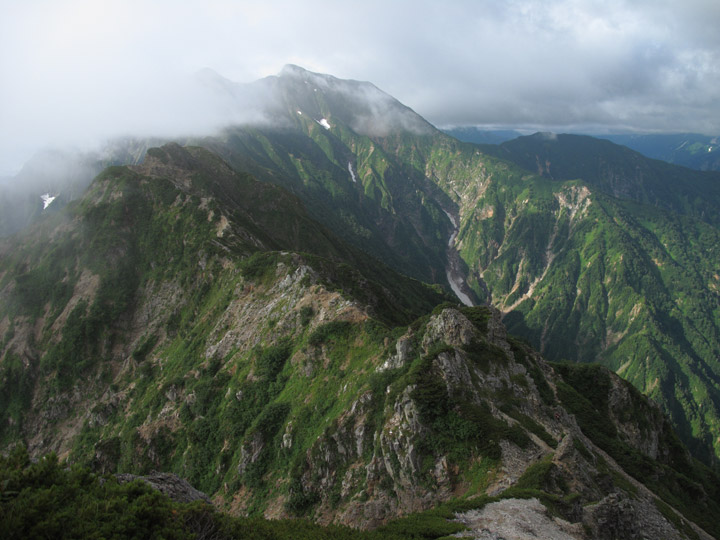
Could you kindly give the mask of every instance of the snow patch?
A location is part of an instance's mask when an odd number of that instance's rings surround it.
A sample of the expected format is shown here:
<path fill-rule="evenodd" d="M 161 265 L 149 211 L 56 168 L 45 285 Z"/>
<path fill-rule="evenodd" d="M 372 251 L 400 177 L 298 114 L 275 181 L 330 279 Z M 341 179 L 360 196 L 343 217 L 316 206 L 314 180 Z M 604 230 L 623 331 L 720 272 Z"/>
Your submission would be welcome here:
<path fill-rule="evenodd" d="M 318 121 L 316 120 L 317 123 L 327 130 L 329 130 L 331 127 L 327 119 L 323 118 L 322 119 Z"/>
<path fill-rule="evenodd" d="M 354 170 L 353 170 L 351 162 L 348 162 L 348 170 L 351 176 L 353 183 L 357 183 L 357 179 Z"/>
<path fill-rule="evenodd" d="M 447 211 L 443 209 L 443 211 L 449 219 L 455 228 L 458 226 L 457 222 L 455 217 Z"/>
<path fill-rule="evenodd" d="M 302 115 L 303 114 L 302 111 L 298 110 L 296 111 L 298 115 Z"/>
<path fill-rule="evenodd" d="M 41 195 L 41 198 L 43 202 L 43 210 L 47 209 L 48 206 L 55 200 L 57 196 L 52 196 L 48 193 Z"/>

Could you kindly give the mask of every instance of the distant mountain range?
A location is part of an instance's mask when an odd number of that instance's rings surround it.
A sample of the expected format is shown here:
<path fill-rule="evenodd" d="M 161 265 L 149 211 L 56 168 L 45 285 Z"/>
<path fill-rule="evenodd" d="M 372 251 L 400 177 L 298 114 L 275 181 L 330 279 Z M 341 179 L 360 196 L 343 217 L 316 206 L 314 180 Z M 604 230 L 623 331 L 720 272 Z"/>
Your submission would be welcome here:
<path fill-rule="evenodd" d="M 720 171 L 720 137 L 697 134 L 678 133 L 680 134 L 598 134 L 594 137 L 609 140 L 617 144 L 625 146 L 650 158 L 665 161 L 669 163 L 703 171 Z M 520 132 L 515 130 L 500 130 L 484 129 L 480 127 L 457 127 L 444 129 L 444 132 L 462 141 L 480 144 L 500 144 L 524 135 Z"/>
<path fill-rule="evenodd" d="M 502 130 L 484 129 L 480 127 L 475 127 L 469 126 L 467 127 L 457 127 L 442 129 L 445 133 L 461 141 L 479 144 L 500 144 L 506 141 L 522 136 L 522 132 L 514 130 Z"/>
<path fill-rule="evenodd" d="M 635 150 L 648 157 L 665 161 L 674 164 L 698 170 L 709 170 L 716 171 L 720 170 L 720 142 L 718 136 L 709 136 L 697 134 L 660 134 L 626 135 L 606 135 L 601 137 Z"/>
<path fill-rule="evenodd" d="M 35 456 L 52 450 L 101 472 L 173 471 L 184 476 L 231 512 L 274 517 L 310 515 L 317 521 L 368 527 L 445 502 L 480 496 L 535 498 L 573 525 L 562 534 L 601 539 L 609 515 L 621 537 L 652 529 L 658 537 L 706 537 L 688 519 L 716 536 L 720 496 L 715 468 L 720 450 L 720 173 L 697 171 L 655 160 L 609 141 L 584 136 L 537 134 L 490 145 L 459 142 L 368 82 L 342 80 L 288 65 L 278 76 L 239 86 L 208 71 L 203 75 L 229 102 L 244 106 L 254 96 L 254 122 L 228 125 L 218 135 L 173 141 L 129 140 L 115 142 L 99 155 L 40 159 L 21 173 L 22 182 L 0 200 L 15 213 L 3 221 L 0 258 L 0 442 L 5 449 L 22 440 Z"/>

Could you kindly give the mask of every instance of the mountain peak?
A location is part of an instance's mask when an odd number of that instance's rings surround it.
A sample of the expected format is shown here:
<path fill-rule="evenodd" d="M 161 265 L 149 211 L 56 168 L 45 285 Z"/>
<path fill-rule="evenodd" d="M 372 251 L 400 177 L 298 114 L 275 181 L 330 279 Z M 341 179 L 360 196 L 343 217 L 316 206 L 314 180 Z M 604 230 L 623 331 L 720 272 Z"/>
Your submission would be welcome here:
<path fill-rule="evenodd" d="M 435 128 L 411 109 L 370 82 L 337 78 L 331 75 L 312 72 L 293 64 L 286 64 L 277 76 L 264 79 L 286 96 L 280 101 L 290 103 L 291 116 L 296 115 L 298 110 L 310 115 L 319 121 L 319 118 L 332 117 L 343 122 L 356 132 L 363 135 L 384 137 L 392 133 L 407 131 L 420 135 L 435 133 Z"/>
<path fill-rule="evenodd" d="M 538 140 L 547 141 L 558 141 L 558 134 L 551 132 L 537 132 L 529 136 L 530 138 Z"/>
<path fill-rule="evenodd" d="M 302 67 L 295 64 L 285 64 L 278 75 L 302 75 L 312 73 Z"/>
<path fill-rule="evenodd" d="M 328 74 L 313 72 L 294 64 L 286 64 L 281 70 L 278 75 L 278 79 L 283 80 L 292 79 L 301 80 L 305 82 L 323 86 L 334 85 L 332 86 L 342 85 L 346 83 L 361 85 L 375 86 L 368 82 L 348 81 L 340 79 Z"/>

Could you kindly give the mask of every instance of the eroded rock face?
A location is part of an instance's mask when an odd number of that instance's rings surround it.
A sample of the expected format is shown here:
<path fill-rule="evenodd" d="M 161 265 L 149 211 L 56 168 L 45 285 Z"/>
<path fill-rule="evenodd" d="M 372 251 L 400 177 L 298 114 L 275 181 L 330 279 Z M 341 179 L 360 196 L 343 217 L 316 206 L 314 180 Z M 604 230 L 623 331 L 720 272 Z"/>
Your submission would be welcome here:
<path fill-rule="evenodd" d="M 302 433 L 309 428 L 288 404 L 288 414 L 267 434 L 257 425 L 238 438 L 224 440 L 222 452 L 241 450 L 230 468 L 241 487 L 237 492 L 226 491 L 244 504 L 237 509 L 240 514 L 260 500 L 270 517 L 282 518 L 310 511 L 317 521 L 371 529 L 397 517 L 424 510 L 459 496 L 499 495 L 517 484 L 531 466 L 547 466 L 538 489 L 558 498 L 556 511 L 564 519 L 555 519 L 538 501 L 503 501 L 486 512 L 459 516 L 472 530 L 475 538 L 637 538 L 648 530 L 662 538 L 682 538 L 669 522 L 665 526 L 648 490 L 626 488 L 631 481 L 614 462 L 588 439 L 558 398 L 559 374 L 537 354 L 507 336 L 498 311 L 470 312 L 448 307 L 412 328 L 394 342 L 387 338 L 375 357 L 362 367 L 375 381 L 355 386 L 343 409 L 319 420 L 326 422 L 309 443 Z M 208 364 L 236 346 L 252 344 L 251 328 L 243 326 L 255 316 L 265 324 L 274 316 L 278 335 L 305 335 L 329 321 L 364 319 L 368 317 L 336 293 L 312 284 L 301 267 L 293 271 L 277 266 L 278 289 L 289 303 L 267 302 L 256 292 L 238 287 L 236 294 L 243 300 L 231 299 L 204 352 Z M 612 420 L 624 441 L 651 457 L 663 457 L 663 418 L 652 413 L 641 425 L 634 416 L 620 413 L 635 403 L 625 384 L 611 378 L 608 400 Z M 151 431 L 164 421 L 170 432 L 179 429 L 178 409 L 196 407 L 203 397 L 180 380 L 163 387 L 164 406 L 140 428 L 143 448 L 151 448 Z M 325 343 L 319 346 L 302 345 L 294 348 L 285 365 L 304 386 L 321 377 L 327 382 L 331 369 L 346 371 L 341 360 L 332 360 L 332 349 Z M 179 501 L 208 500 L 175 475 L 155 474 L 142 479 Z M 96 445 L 93 465 L 98 472 L 111 472 L 118 462 L 121 440 L 115 436 Z M 88 413 L 93 426 L 104 427 L 111 416 L 127 408 L 124 393 L 107 394 L 100 405 Z M 228 404 L 245 406 L 254 397 L 249 386 L 220 388 Z M 462 438 L 461 430 L 473 430 L 467 419 L 477 423 L 485 439 Z M 263 478 L 265 494 L 242 482 L 251 473 Z M 298 306 L 312 306 L 312 318 L 302 324 Z M 261 379 L 253 366 L 241 376 L 256 385 Z M 443 412 L 434 416 L 427 413 L 429 399 Z M 47 414 L 63 414 L 64 403 L 58 401 Z M 430 394 L 417 391 L 422 382 L 433 382 Z M 295 455 L 292 469 L 276 457 Z M 645 522 L 633 519 L 640 511 L 649 516 Z M 443 435 L 443 422 L 456 422 Z M 197 369 L 183 376 L 197 379 Z M 294 508 L 288 503 L 293 496 L 299 502 Z M 262 309 L 252 314 L 253 302 Z M 271 465 L 257 473 L 266 460 Z M 139 477 L 123 475 L 125 482 Z M 302 396 L 309 402 L 310 391 Z"/>
<path fill-rule="evenodd" d="M 392 517 L 426 509 L 437 503 L 451 498 L 466 489 L 459 474 L 461 464 L 450 458 L 449 450 L 428 453 L 426 442 L 436 428 L 427 425 L 423 419 L 415 393 L 416 385 L 411 381 L 404 387 L 391 386 L 381 389 L 386 396 L 364 393 L 340 419 L 337 426 L 321 437 L 307 454 L 306 471 L 303 475 L 303 492 L 320 494 L 330 491 L 340 482 L 341 509 L 331 520 L 358 527 L 375 526 Z M 395 353 L 377 371 L 407 367 L 424 356 L 431 360 L 428 367 L 443 383 L 448 396 L 462 394 L 467 401 L 490 411 L 499 422 L 511 424 L 515 422 L 495 408 L 491 395 L 498 390 L 514 389 L 513 377 L 525 377 L 526 368 L 515 362 L 497 313 L 490 316 L 495 319 L 491 342 L 460 310 L 449 308 L 431 317 L 425 328 L 402 336 L 395 344 Z M 520 449 L 510 442 L 503 441 L 501 450 L 505 466 L 495 469 L 495 487 L 512 485 L 528 466 L 551 450 L 545 444 L 542 448 L 530 441 L 528 449 Z M 470 344 L 504 358 L 497 366 L 491 362 L 483 369 L 471 361 L 465 350 Z M 379 399 L 386 400 L 382 416 L 372 412 Z M 330 506 L 322 496 L 319 514 L 326 516 Z M 527 384 L 522 392 L 537 392 Z M 372 424 L 382 417 L 382 425 Z"/>
<path fill-rule="evenodd" d="M 238 473 L 242 475 L 247 470 L 248 466 L 256 462 L 260 456 L 265 447 L 265 443 L 261 431 L 256 431 L 252 436 L 250 441 L 243 446 L 241 452 L 241 459 L 238 468 Z"/>
<path fill-rule="evenodd" d="M 140 480 L 149 484 L 152 488 L 160 491 L 169 497 L 174 501 L 182 503 L 188 503 L 200 500 L 205 502 L 211 504 L 209 497 L 205 494 L 191 486 L 187 481 L 172 473 L 167 473 L 155 472 L 145 476 L 141 476 L 130 474 L 120 474 L 116 475 L 118 482 L 122 484 L 136 480 Z"/>
<path fill-rule="evenodd" d="M 619 538 L 628 539 L 640 539 L 661 538 L 671 540 L 679 540 L 686 537 L 676 530 L 660 513 L 650 501 L 639 499 L 632 499 L 622 494 L 612 493 L 586 510 L 585 523 L 592 532 L 594 538 L 601 540 L 610 540 Z"/>
<path fill-rule="evenodd" d="M 416 404 L 411 396 L 414 387 L 407 387 L 393 405 L 393 413 L 385 423 L 383 431 L 379 437 L 379 448 L 386 472 L 400 488 L 404 492 L 411 490 L 414 483 L 414 478 L 419 466 L 415 442 L 418 436 L 422 436 L 423 427 L 419 420 L 419 415 Z"/>
<path fill-rule="evenodd" d="M 398 340 L 396 344 L 396 353 L 388 358 L 378 369 L 378 371 L 385 371 L 391 369 L 397 369 L 402 367 L 412 360 L 412 356 L 414 352 L 413 341 L 413 336 L 411 332 Z"/>
<path fill-rule="evenodd" d="M 470 344 L 477 335 L 477 330 L 471 322 L 456 309 L 445 309 L 439 314 L 431 318 L 427 325 L 425 333 L 422 342 L 422 346 L 427 352 L 435 343 L 442 342 L 452 347 L 461 347 Z"/>
<path fill-rule="evenodd" d="M 608 398 L 609 411 L 613 416 L 616 426 L 620 433 L 623 440 L 647 456 L 663 461 L 667 458 L 666 449 L 662 449 L 661 440 L 669 426 L 663 420 L 663 416 L 659 407 L 649 401 L 641 405 L 633 400 L 626 382 L 614 377 L 611 380 L 611 387 Z M 632 418 L 633 413 L 638 417 L 645 418 L 642 424 Z M 636 410 L 642 405 L 642 411 Z"/>

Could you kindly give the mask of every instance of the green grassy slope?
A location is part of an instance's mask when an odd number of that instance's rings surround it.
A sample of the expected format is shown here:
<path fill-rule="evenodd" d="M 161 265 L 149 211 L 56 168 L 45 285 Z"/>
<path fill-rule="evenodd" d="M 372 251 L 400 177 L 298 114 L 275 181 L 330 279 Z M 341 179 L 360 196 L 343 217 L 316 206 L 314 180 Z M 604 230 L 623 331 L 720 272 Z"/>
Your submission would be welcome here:
<path fill-rule="evenodd" d="M 511 331 L 525 337 L 550 358 L 580 362 L 601 361 L 663 405 L 684 438 L 705 460 L 720 451 L 719 390 L 720 319 L 718 230 L 712 212 L 718 184 L 714 177 L 658 163 L 600 140 L 601 149 L 607 145 L 625 155 L 630 164 L 603 154 L 585 168 L 588 179 L 566 180 L 563 176 L 582 171 L 583 155 L 595 147 L 592 138 L 570 138 L 582 147 L 576 154 L 567 149 L 570 159 L 555 155 L 551 171 L 564 171 L 558 179 L 535 175 L 509 162 L 483 154 L 485 148 L 464 144 L 442 136 L 417 137 L 406 133 L 383 139 L 384 150 L 428 177 L 453 198 L 461 219 L 456 245 L 468 268 L 468 282 L 477 294 L 507 313 L 505 320 Z M 532 141 L 544 148 L 569 147 L 562 141 Z M 630 167 L 637 175 L 628 180 L 618 172 Z"/>
<path fill-rule="evenodd" d="M 97 178 L 84 198 L 20 236 L 3 241 L 0 273 L 2 346 L 2 439 L 7 443 L 23 433 L 23 423 L 35 389 L 50 395 L 73 388 L 82 377 L 92 373 L 98 382 L 112 380 L 124 355 L 138 348 L 136 362 L 152 349 L 156 341 L 189 326 L 203 305 L 209 310 L 232 298 L 243 279 L 239 264 L 248 275 L 259 275 L 293 256 L 279 249 L 308 252 L 305 259 L 316 268 L 311 281 L 322 281 L 325 287 L 363 302 L 366 310 L 384 324 L 404 323 L 446 298 L 419 282 L 400 276 L 353 248 L 344 245 L 325 228 L 309 218 L 299 201 L 281 189 L 237 174 L 205 150 L 170 146 L 152 151 L 143 171 L 120 167 L 110 168 Z M 143 310 L 145 322 L 138 321 L 138 310 Z"/>
<path fill-rule="evenodd" d="M 646 157 L 625 147 L 604 140 L 586 136 L 544 134 L 540 133 L 506 142 L 496 147 L 484 146 L 484 150 L 544 176 L 558 180 L 582 179 L 599 190 L 619 198 L 628 199 L 699 218 L 716 226 L 720 223 L 716 209 L 720 203 L 720 173 L 695 171 Z"/>

